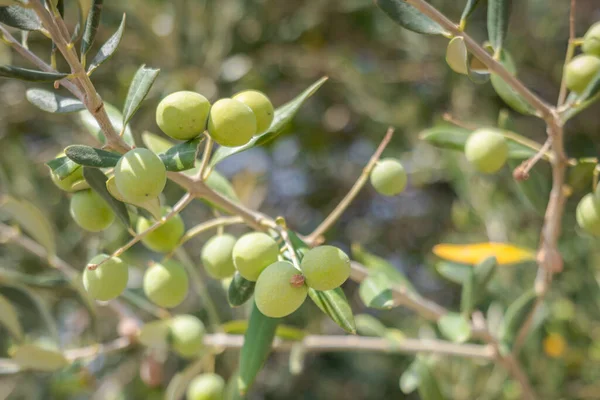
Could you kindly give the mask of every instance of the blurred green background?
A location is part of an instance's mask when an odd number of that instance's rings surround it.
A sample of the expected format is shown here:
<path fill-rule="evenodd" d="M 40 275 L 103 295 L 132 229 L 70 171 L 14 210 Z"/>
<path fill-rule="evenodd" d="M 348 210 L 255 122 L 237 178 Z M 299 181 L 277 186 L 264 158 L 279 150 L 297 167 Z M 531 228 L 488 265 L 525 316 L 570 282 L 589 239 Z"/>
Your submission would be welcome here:
<path fill-rule="evenodd" d="M 128 13 L 124 39 L 114 57 L 93 74 L 92 80 L 105 101 L 121 109 L 132 76 L 141 64 L 162 69 L 157 82 L 131 124 L 138 146 L 142 131 L 160 133 L 153 116 L 159 99 L 176 90 L 196 90 L 213 101 L 251 87 L 265 92 L 278 107 L 325 74 L 330 79 L 302 108 L 285 134 L 266 146 L 231 157 L 217 168 L 230 179 L 243 202 L 272 216 L 283 215 L 291 228 L 309 234 L 347 192 L 390 125 L 396 127 L 395 137 L 383 156 L 400 157 L 410 175 L 408 189 L 398 197 L 383 198 L 368 185 L 327 236 L 327 240 L 349 252 L 353 242 L 388 260 L 409 277 L 420 293 L 451 309 L 458 309 L 461 288 L 438 275 L 431 247 L 441 242 L 501 241 L 535 249 L 544 210 L 524 197 L 506 166 L 499 174 L 485 177 L 473 171 L 460 153 L 439 150 L 417 139 L 420 131 L 442 122 L 444 112 L 471 126 L 494 126 L 505 106 L 489 84 L 478 86 L 447 68 L 444 58 L 447 39 L 417 35 L 394 24 L 368 0 L 197 0 L 106 1 L 96 48 L 116 30 L 123 12 Z M 556 277 L 540 322 L 528 340 L 520 358 L 542 399 L 600 399 L 600 253 L 596 242 L 575 230 L 574 207 L 591 186 L 581 185 L 569 199 L 560 246 L 565 259 L 565 271 Z M 127 233 L 116 223 L 104 234 L 87 234 L 75 225 L 68 214 L 68 197 L 51 183 L 45 163 L 70 143 L 95 144 L 75 115 L 49 115 L 26 102 L 25 90 L 36 86 L 3 78 L 0 82 L 0 192 L 32 201 L 54 222 L 60 256 L 79 269 L 97 252 L 114 250 L 127 241 Z M 308 354 L 301 375 L 290 374 L 287 354 L 272 355 L 248 399 L 418 399 L 418 394 L 403 395 L 397 382 L 413 356 L 365 353 Z M 58 374 L 31 373 L 0 377 L 0 399 L 161 399 L 167 383 L 186 363 L 172 355 L 164 360 L 162 379 L 152 388 L 139 377 L 140 365 L 147 355 L 142 347 L 99 358 L 83 369 L 75 366 Z M 115 338 L 117 320 L 107 307 L 99 307 L 99 336 L 94 336 L 87 314 L 72 292 L 46 264 L 14 245 L 0 244 L 0 292 L 15 302 L 26 330 L 34 337 L 49 337 L 49 328 L 31 306 L 29 298 L 9 285 L 22 284 L 40 296 L 57 325 L 59 344 L 68 349 Z M 568 34 L 569 1 L 529 0 L 515 3 L 507 45 L 519 67 L 519 77 L 539 95 L 553 103 L 557 97 Z M 434 371 L 450 399 L 520 399 L 519 388 L 499 366 L 440 356 Z M 501 268 L 481 309 L 494 317 L 533 283 L 537 266 L 531 263 Z M 600 129 L 597 105 L 578 116 L 565 127 L 569 157 L 597 157 Z M 436 328 L 404 309 L 378 312 L 366 309 L 358 299 L 357 286 L 349 281 L 344 287 L 356 314 L 370 313 L 410 337 L 430 337 Z M 285 322 L 312 333 L 343 334 L 339 328 L 308 302 Z M 510 128 L 539 142 L 546 138 L 542 121 L 507 111 Z M 131 280 L 131 293 L 141 295 L 141 277 L 147 261 L 158 256 L 137 245 L 124 258 L 138 269 Z M 577 1 L 577 34 L 581 36 L 600 16 L 598 0 Z M 206 280 L 223 321 L 244 318 L 246 310 L 230 310 L 219 282 Z M 197 201 L 182 213 L 188 228 L 212 217 L 211 210 Z M 217 358 L 216 371 L 227 378 L 234 372 L 238 353 L 229 350 Z M 544 339 L 553 332 L 566 341 L 566 349 L 555 358 L 543 352 Z M 482 43 L 485 39 L 485 9 L 477 10 L 467 30 Z M 175 312 L 193 313 L 206 320 L 206 309 L 194 293 Z M 30 48 L 49 60 L 50 41 L 38 34 L 30 35 Z M 456 22 L 465 2 L 431 1 Z M 31 66 L 0 43 L 0 64 Z M 204 235 L 185 246 L 190 258 L 197 265 Z M 550 184 L 549 171 L 542 164 L 534 169 L 542 189 Z M 183 192 L 170 182 L 164 195 L 171 206 Z M 10 343 L 8 336 L 0 327 L 0 355 L 6 356 Z M 67 0 L 67 18 L 72 29 L 76 16 L 76 3 Z M 26 280 L 59 279 L 49 287 Z M 240 235 L 246 228 L 234 227 L 227 230 Z M 139 315 L 148 320 L 154 317 L 142 311 Z"/>

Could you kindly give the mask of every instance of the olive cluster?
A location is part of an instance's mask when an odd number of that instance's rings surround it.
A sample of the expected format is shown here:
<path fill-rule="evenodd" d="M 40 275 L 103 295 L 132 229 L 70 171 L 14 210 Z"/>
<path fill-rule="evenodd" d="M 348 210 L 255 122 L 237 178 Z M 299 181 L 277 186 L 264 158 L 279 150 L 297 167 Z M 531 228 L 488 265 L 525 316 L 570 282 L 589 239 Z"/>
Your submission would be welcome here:
<path fill-rule="evenodd" d="M 584 37 L 582 45 L 583 54 L 574 57 L 568 64 L 565 71 L 565 81 L 568 88 L 575 93 L 580 93 L 585 90 L 600 70 L 600 23 L 596 23 L 590 27 Z"/>

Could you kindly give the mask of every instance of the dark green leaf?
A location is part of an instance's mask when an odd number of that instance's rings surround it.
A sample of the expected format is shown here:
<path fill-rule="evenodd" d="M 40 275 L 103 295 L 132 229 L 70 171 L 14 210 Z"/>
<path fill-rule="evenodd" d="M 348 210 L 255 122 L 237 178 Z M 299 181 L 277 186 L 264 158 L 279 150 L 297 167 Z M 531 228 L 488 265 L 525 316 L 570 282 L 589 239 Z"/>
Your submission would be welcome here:
<path fill-rule="evenodd" d="M 16 28 L 28 31 L 36 31 L 42 29 L 42 23 L 34 11 L 20 6 L 9 6 L 5 7 L 0 7 L 0 23 Z"/>
<path fill-rule="evenodd" d="M 98 168 L 108 168 L 116 166 L 121 157 L 121 154 L 106 151 L 83 145 L 72 145 L 65 148 L 65 153 L 67 157 L 76 163 L 83 166 Z"/>
<path fill-rule="evenodd" d="M 123 110 L 123 125 L 126 125 L 131 119 L 140 106 L 150 90 L 160 71 L 159 69 L 148 68 L 144 65 L 142 65 L 135 74 L 130 85 Z"/>
<path fill-rule="evenodd" d="M 356 328 L 352 311 L 344 293 L 342 289 L 338 287 L 336 289 L 325 291 L 319 291 L 309 288 L 308 293 L 310 297 L 317 306 L 344 330 L 349 333 L 356 334 Z"/>
<path fill-rule="evenodd" d="M 279 319 L 267 317 L 261 313 L 254 303 L 250 316 L 248 328 L 244 336 L 244 343 L 240 353 L 238 388 L 239 392 L 243 395 L 248 391 L 265 362 L 271 350 L 272 343 L 275 335 Z"/>
<path fill-rule="evenodd" d="M 111 196 L 106 187 L 106 182 L 108 179 L 104 173 L 99 169 L 95 168 L 83 167 L 83 174 L 85 179 L 93 190 L 94 190 L 106 201 L 117 216 L 128 229 L 130 226 L 130 221 L 128 212 L 125 204 L 117 200 Z"/>
<path fill-rule="evenodd" d="M 447 35 L 446 31 L 436 22 L 424 15 L 414 7 L 403 0 L 375 0 L 376 5 L 384 11 L 392 20 L 408 30 L 422 34 L 441 35 Z"/>
<path fill-rule="evenodd" d="M 475 296 L 476 285 L 475 278 L 475 274 L 472 268 L 468 273 L 467 277 L 464 282 L 462 287 L 460 309 L 462 313 L 466 315 L 470 315 L 473 310 L 476 301 Z"/>
<path fill-rule="evenodd" d="M 355 260 L 362 264 L 370 270 L 370 272 L 375 272 L 383 274 L 388 279 L 390 283 L 406 288 L 409 292 L 416 293 L 416 290 L 407 277 L 399 271 L 399 270 L 386 260 L 370 253 L 365 250 L 359 244 L 352 244 L 352 255 Z"/>
<path fill-rule="evenodd" d="M 280 107 L 275 110 L 274 119 L 270 127 L 262 134 L 254 137 L 245 145 L 237 147 L 219 147 L 212 157 L 210 165 L 213 166 L 230 156 L 260 145 L 264 144 L 272 140 L 282 133 L 284 129 L 307 99 L 311 96 L 327 81 L 328 77 L 323 77 L 312 85 L 291 101 Z"/>
<path fill-rule="evenodd" d="M 500 335 L 502 342 L 510 347 L 517 335 L 520 329 L 535 306 L 537 298 L 535 291 L 532 289 L 524 293 L 511 304 L 506 311 L 503 324 L 501 328 Z"/>
<path fill-rule="evenodd" d="M 476 288 L 476 299 L 481 299 L 483 294 L 484 294 L 488 284 L 492 279 L 497 268 L 497 261 L 495 256 L 492 256 L 485 259 L 475 266 L 474 267 L 475 280 Z"/>
<path fill-rule="evenodd" d="M 501 99 L 514 110 L 526 115 L 534 115 L 536 111 L 528 102 L 499 76 L 495 74 L 491 74 L 491 82 L 494 89 Z M 499 61 L 512 75 L 516 75 L 516 68 L 511 56 L 506 50 L 501 50 L 500 54 Z"/>
<path fill-rule="evenodd" d="M 466 21 L 474 11 L 479 4 L 481 0 L 467 0 L 465 7 L 461 16 L 461 25 L 464 30 L 464 25 Z"/>
<path fill-rule="evenodd" d="M 54 92 L 42 89 L 29 89 L 26 93 L 27 100 L 40 109 L 47 112 L 54 113 L 67 113 L 79 111 L 86 109 L 85 105 L 80 100 L 73 98 L 61 96 Z"/>
<path fill-rule="evenodd" d="M 384 274 L 375 272 L 376 273 L 371 273 L 360 283 L 359 290 L 360 298 L 367 307 L 379 309 L 390 309 L 394 306 L 393 295 L 391 288 L 391 283 Z"/>
<path fill-rule="evenodd" d="M 508 31 L 508 28 L 512 4 L 512 0 L 488 0 L 487 24 L 489 40 L 496 53 L 502 50 L 505 37 Z"/>
<path fill-rule="evenodd" d="M 436 378 L 433 374 L 429 366 L 424 362 L 420 361 L 417 366 L 418 373 L 419 377 L 419 381 L 418 392 L 421 400 L 446 400 L 442 392 L 438 382 Z"/>
<path fill-rule="evenodd" d="M 88 69 L 88 74 L 90 74 L 103 63 L 109 59 L 113 55 L 117 49 L 122 39 L 126 22 L 126 15 L 124 14 L 120 25 L 117 30 L 101 47 L 90 63 Z"/>
<path fill-rule="evenodd" d="M 456 313 L 447 313 L 440 318 L 437 323 L 440 331 L 446 338 L 454 342 L 461 343 L 466 342 L 469 338 L 471 334 L 471 327 L 469 322 L 463 315 Z"/>
<path fill-rule="evenodd" d="M 468 279 L 470 272 L 473 268 L 472 266 L 444 261 L 439 261 L 435 266 L 437 272 L 445 278 L 452 282 L 462 285 Z"/>
<path fill-rule="evenodd" d="M 92 5 L 90 8 L 88 13 L 84 31 L 83 32 L 83 36 L 80 53 L 83 60 L 91 47 L 95 39 L 98 28 L 100 22 L 103 5 L 103 0 L 93 0 Z"/>
<path fill-rule="evenodd" d="M 61 181 L 66 178 L 75 172 L 78 168 L 82 167 L 65 156 L 62 157 L 59 157 L 48 162 L 46 164 L 56 175 Z"/>
<path fill-rule="evenodd" d="M 586 88 L 576 99 L 576 106 L 587 101 L 591 99 L 595 96 L 600 92 L 600 72 L 599 70 L 592 79 Z"/>
<path fill-rule="evenodd" d="M 585 158 L 576 160 L 576 165 L 569 167 L 567 182 L 574 192 L 584 191 L 590 191 L 594 170 L 598 164 L 598 158 Z"/>
<path fill-rule="evenodd" d="M 543 215 L 547 205 L 551 188 L 550 168 L 548 166 L 538 162 L 529 172 L 529 178 L 526 180 L 518 181 L 514 180 L 517 192 L 530 207 L 539 215 Z M 508 160 L 508 166 L 513 170 L 521 164 L 512 160 Z"/>
<path fill-rule="evenodd" d="M 68 74 L 60 73 L 45 72 L 41 71 L 22 68 L 4 65 L 0 65 L 0 77 L 12 78 L 26 81 L 39 82 L 51 82 L 55 81 L 60 80 L 68 76 Z"/>
<path fill-rule="evenodd" d="M 202 139 L 199 137 L 179 144 L 170 148 L 164 153 L 158 154 L 168 171 L 182 171 L 194 168 L 195 163 L 198 150 L 198 146 Z"/>
<path fill-rule="evenodd" d="M 99 142 L 103 144 L 105 143 L 105 139 L 101 129 L 97 121 L 89 111 L 85 110 L 79 113 L 80 120 L 89 133 L 96 138 Z M 113 106 L 105 102 L 104 107 L 116 132 L 121 132 L 123 129 L 122 119 L 123 119 L 121 112 Z M 133 146 L 134 144 L 133 136 L 129 125 L 127 125 L 124 131 L 123 138 L 128 145 Z"/>
<path fill-rule="evenodd" d="M 228 300 L 229 304 L 233 307 L 237 307 L 242 305 L 249 300 L 254 292 L 255 282 L 250 281 L 241 276 L 238 272 L 236 272 L 229 286 L 228 293 Z"/>

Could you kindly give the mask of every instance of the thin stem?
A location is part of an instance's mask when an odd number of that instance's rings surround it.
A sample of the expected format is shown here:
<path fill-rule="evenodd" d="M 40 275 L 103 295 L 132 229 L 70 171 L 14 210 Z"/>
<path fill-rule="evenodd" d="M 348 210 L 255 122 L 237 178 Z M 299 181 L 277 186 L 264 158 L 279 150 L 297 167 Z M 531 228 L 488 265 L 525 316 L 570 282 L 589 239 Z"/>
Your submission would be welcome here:
<path fill-rule="evenodd" d="M 232 216 L 228 217 L 219 217 L 214 219 L 195 226 L 187 231 L 180 240 L 177 246 L 177 249 L 183 245 L 188 241 L 200 234 L 215 228 L 218 228 L 224 226 L 243 223 L 244 222 L 242 218 L 238 216 Z"/>
<path fill-rule="evenodd" d="M 525 180 L 529 178 L 529 173 L 531 170 L 537 163 L 541 159 L 545 157 L 552 144 L 552 138 L 548 137 L 542 148 L 533 156 L 529 159 L 525 161 L 514 170 L 513 175 L 516 180 Z"/>
<path fill-rule="evenodd" d="M 566 72 L 567 66 L 572 59 L 573 58 L 576 46 L 575 28 L 576 6 L 576 0 L 571 0 L 570 5 L 569 28 L 569 38 L 567 50 L 563 67 L 563 73 L 557 105 L 559 107 L 564 104 L 567 96 L 566 76 Z"/>
<path fill-rule="evenodd" d="M 202 160 L 198 172 L 194 178 L 204 180 L 207 178 L 208 174 L 205 176 L 205 172 L 207 167 L 211 156 L 214 143 L 210 135 L 206 134 L 206 141 L 205 146 L 203 151 Z"/>
<path fill-rule="evenodd" d="M 336 207 L 328 216 L 307 238 L 308 243 L 313 245 L 323 241 L 322 235 L 336 222 L 362 189 L 368 180 L 371 172 L 380 158 L 383 152 L 389 143 L 393 136 L 394 131 L 393 127 L 389 127 L 382 141 L 363 170 L 360 176 L 347 194 Z"/>
<path fill-rule="evenodd" d="M 290 253 L 290 257 L 294 266 L 297 270 L 301 272 L 300 263 L 289 235 L 287 228 L 284 226 L 278 225 L 276 229 L 280 236 L 283 240 L 289 253 Z"/>

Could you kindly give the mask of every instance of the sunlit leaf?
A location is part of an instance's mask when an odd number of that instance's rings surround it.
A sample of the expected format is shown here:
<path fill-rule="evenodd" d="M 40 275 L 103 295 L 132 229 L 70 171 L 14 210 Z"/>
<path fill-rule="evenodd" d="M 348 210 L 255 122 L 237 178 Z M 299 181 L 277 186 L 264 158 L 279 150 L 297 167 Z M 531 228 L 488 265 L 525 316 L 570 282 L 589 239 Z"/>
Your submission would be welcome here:
<path fill-rule="evenodd" d="M 123 14 L 122 20 L 120 25 L 117 30 L 101 47 L 98 52 L 92 60 L 89 65 L 88 70 L 88 74 L 90 74 L 113 55 L 117 49 L 120 43 L 123 36 L 126 20 L 126 16 L 127 15 Z"/>
<path fill-rule="evenodd" d="M 461 25 L 464 29 L 464 27 L 466 21 L 475 10 L 478 5 L 480 4 L 480 0 L 467 0 L 465 7 L 461 16 Z"/>
<path fill-rule="evenodd" d="M 123 120 L 122 125 L 127 125 L 146 97 L 150 90 L 160 71 L 159 69 L 155 69 L 149 68 L 144 65 L 142 65 L 137 71 L 132 80 L 130 85 L 123 110 Z"/>
<path fill-rule="evenodd" d="M 454 342 L 461 343 L 466 342 L 469 338 L 471 334 L 471 328 L 470 323 L 463 315 L 456 313 L 447 313 L 440 318 L 437 323 L 441 333 L 448 339 Z"/>
<path fill-rule="evenodd" d="M 503 265 L 520 263 L 535 260 L 535 251 L 519 247 L 506 243 L 484 242 L 486 243 L 464 244 L 437 244 L 432 250 L 435 255 L 443 259 L 454 262 L 473 265 L 479 263 L 485 259 L 492 256 L 496 257 L 498 264 Z"/>
<path fill-rule="evenodd" d="M 55 92 L 36 88 L 27 90 L 26 95 L 27 100 L 32 104 L 44 111 L 52 113 L 68 113 L 80 111 L 86 108 L 84 104 L 79 100 L 75 98 L 60 96 Z"/>
<path fill-rule="evenodd" d="M 22 340 L 23 336 L 23 330 L 19 321 L 18 315 L 15 309 L 5 296 L 0 295 L 0 325 L 4 326 L 9 333 L 18 341 Z"/>
<path fill-rule="evenodd" d="M 414 7 L 403 0 L 375 0 L 376 5 L 384 11 L 392 20 L 408 30 L 422 34 L 441 35 L 447 35 L 446 31 L 436 22 L 424 15 Z"/>
<path fill-rule="evenodd" d="M 88 132 L 97 139 L 100 143 L 105 144 L 105 138 L 99 124 L 89 111 L 84 110 L 78 113 L 78 117 Z M 117 133 L 121 132 L 123 128 L 123 124 L 122 121 L 123 117 L 120 111 L 113 106 L 105 102 L 104 107 L 109 117 L 111 123 Z M 128 124 L 124 131 L 123 138 L 126 143 L 131 146 L 134 145 L 134 141 L 130 127 Z"/>
<path fill-rule="evenodd" d="M 68 361 L 63 354 L 55 350 L 47 349 L 34 344 L 23 344 L 25 345 L 18 346 L 12 356 L 13 361 L 19 365 L 23 370 L 33 370 L 51 372 L 56 371 L 68 365 Z"/>
<path fill-rule="evenodd" d="M 489 39 L 490 42 L 496 52 L 502 50 L 505 38 L 507 34 L 512 5 L 512 0 L 488 0 L 487 26 Z"/>
<path fill-rule="evenodd" d="M 30 202 L 23 200 L 18 200 L 8 196 L 0 197 L 0 211 L 7 214 L 13 220 L 29 235 L 37 242 L 45 248 L 50 256 L 54 255 L 56 250 L 55 239 L 55 235 L 51 224 L 48 220 L 43 212 Z"/>
<path fill-rule="evenodd" d="M 15 6 L 0 7 L 0 23 L 16 28 L 28 31 L 36 31 L 42 29 L 42 24 L 36 13 L 31 9 L 30 9 L 15 5 Z"/>
<path fill-rule="evenodd" d="M 388 309 L 392 308 L 394 304 L 393 295 L 391 288 L 391 283 L 385 275 L 381 273 L 371 273 L 360 283 L 359 290 L 360 298 L 367 307 L 379 309 Z"/>
<path fill-rule="evenodd" d="M 446 54 L 446 61 L 452 70 L 460 74 L 468 75 L 468 69 L 467 65 L 468 59 L 468 54 L 466 46 L 462 37 L 454 37 L 449 43 L 447 47 Z"/>
<path fill-rule="evenodd" d="M 108 168 L 115 167 L 121 158 L 121 154 L 98 149 L 84 145 L 72 145 L 65 148 L 65 153 L 67 157 L 77 164 L 88 167 L 99 168 Z"/>
<path fill-rule="evenodd" d="M 182 171 L 194 168 L 199 145 L 202 139 L 203 138 L 200 137 L 181 143 L 171 147 L 163 153 L 158 154 L 162 161 L 168 171 Z"/>
<path fill-rule="evenodd" d="M 356 328 L 353 314 L 351 308 L 343 291 L 340 287 L 335 289 L 326 291 L 320 291 L 309 288 L 308 293 L 310 297 L 318 307 L 344 330 L 349 333 L 356 334 Z"/>
<path fill-rule="evenodd" d="M 80 52 L 83 59 L 91 47 L 95 39 L 101 17 L 103 5 L 103 0 L 92 0 L 92 5 L 88 13 L 84 30 L 83 29 L 83 34 Z"/>
<path fill-rule="evenodd" d="M 10 78 L 27 81 L 36 82 L 51 82 L 55 81 L 60 80 L 68 76 L 68 74 L 62 73 L 47 72 L 5 65 L 0 65 L 0 77 Z"/>

